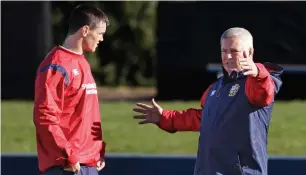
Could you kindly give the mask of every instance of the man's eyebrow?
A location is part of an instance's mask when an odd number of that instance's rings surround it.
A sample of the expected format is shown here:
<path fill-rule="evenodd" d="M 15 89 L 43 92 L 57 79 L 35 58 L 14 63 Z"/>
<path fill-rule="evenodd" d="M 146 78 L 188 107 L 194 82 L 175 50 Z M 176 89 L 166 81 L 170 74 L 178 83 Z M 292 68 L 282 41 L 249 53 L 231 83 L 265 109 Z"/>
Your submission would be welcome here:
<path fill-rule="evenodd" d="M 222 48 L 221 51 L 226 51 L 228 50 L 238 52 L 241 51 L 235 48 L 230 48 L 228 49 Z"/>

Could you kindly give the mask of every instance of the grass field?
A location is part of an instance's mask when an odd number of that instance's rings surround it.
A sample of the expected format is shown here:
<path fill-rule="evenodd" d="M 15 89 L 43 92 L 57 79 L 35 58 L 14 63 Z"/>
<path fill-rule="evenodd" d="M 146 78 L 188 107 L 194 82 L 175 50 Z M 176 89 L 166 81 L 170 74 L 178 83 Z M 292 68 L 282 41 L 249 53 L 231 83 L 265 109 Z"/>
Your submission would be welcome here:
<path fill-rule="evenodd" d="M 159 154 L 196 154 L 197 150 L 198 133 L 187 132 L 183 133 L 170 134 L 162 131 L 153 125 L 138 125 L 136 120 L 132 119 L 133 113 L 132 109 L 135 103 L 121 102 L 106 102 L 101 103 L 104 137 L 107 143 L 107 153 L 136 153 Z M 305 137 L 306 131 L 306 115 L 305 113 L 306 101 L 295 101 L 293 102 L 277 102 L 275 106 L 270 127 L 268 149 L 270 155 L 294 155 L 292 156 L 306 155 L 306 141 Z M 1 123 L 2 135 L 1 144 L 2 152 L 36 152 L 34 128 L 32 120 L 32 102 L 16 101 L 2 101 L 1 108 L 2 119 Z M 181 110 L 192 107 L 199 107 L 199 102 L 161 102 L 160 104 L 165 108 Z"/>

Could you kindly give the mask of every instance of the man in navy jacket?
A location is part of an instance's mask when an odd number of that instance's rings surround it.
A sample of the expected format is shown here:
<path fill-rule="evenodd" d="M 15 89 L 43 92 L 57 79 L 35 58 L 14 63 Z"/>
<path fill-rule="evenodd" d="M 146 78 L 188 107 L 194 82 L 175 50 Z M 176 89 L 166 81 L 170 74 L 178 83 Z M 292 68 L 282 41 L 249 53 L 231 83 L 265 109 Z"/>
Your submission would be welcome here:
<path fill-rule="evenodd" d="M 222 66 L 224 74 L 205 91 L 201 99 L 201 109 L 195 109 L 191 108 L 183 111 L 170 110 L 164 109 L 153 100 L 151 105 L 140 103 L 135 104 L 141 108 L 133 108 L 135 112 L 141 113 L 141 115 L 135 116 L 136 119 L 145 119 L 139 124 L 153 123 L 162 129 L 173 134 L 177 131 L 200 131 L 199 143 L 196 163 L 193 175 L 268 175 L 267 160 L 267 137 L 275 96 L 279 91 L 282 84 L 280 77 L 283 71 L 281 67 L 275 64 L 269 63 L 254 63 L 253 58 L 254 51 L 252 35 L 246 29 L 235 27 L 225 31 L 221 37 Z"/>

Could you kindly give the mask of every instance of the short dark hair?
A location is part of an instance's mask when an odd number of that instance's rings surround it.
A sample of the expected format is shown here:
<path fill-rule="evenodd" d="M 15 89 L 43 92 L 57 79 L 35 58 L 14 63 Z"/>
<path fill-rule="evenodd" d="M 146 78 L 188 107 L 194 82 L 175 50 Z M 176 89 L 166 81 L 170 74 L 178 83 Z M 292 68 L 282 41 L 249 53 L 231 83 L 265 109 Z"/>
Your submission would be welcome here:
<path fill-rule="evenodd" d="M 102 22 L 101 21 L 106 23 L 107 27 L 109 24 L 109 20 L 107 16 L 103 11 L 96 7 L 92 5 L 88 4 L 82 4 L 80 5 L 79 5 L 71 12 L 69 20 L 69 24 L 68 33 L 74 33 L 78 30 L 85 25 L 87 25 L 92 28 L 92 27 L 96 27 L 98 23 Z"/>

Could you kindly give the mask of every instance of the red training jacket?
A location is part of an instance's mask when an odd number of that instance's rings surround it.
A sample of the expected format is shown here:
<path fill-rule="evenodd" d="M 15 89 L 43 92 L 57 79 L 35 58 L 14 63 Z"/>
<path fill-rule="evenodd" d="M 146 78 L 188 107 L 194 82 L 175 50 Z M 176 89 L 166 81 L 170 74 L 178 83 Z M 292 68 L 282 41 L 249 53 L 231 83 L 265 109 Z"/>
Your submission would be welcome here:
<path fill-rule="evenodd" d="M 39 169 L 41 173 L 45 172 L 48 168 L 55 166 L 62 166 L 67 167 L 71 165 L 75 165 L 78 161 L 89 166 L 95 166 L 100 157 L 104 158 L 105 150 L 105 144 L 102 138 L 101 122 L 96 85 L 91 73 L 91 68 L 84 56 L 68 50 L 58 45 L 50 52 L 40 65 L 37 71 L 35 83 L 35 99 L 33 115 L 33 119 L 36 129 L 37 148 L 38 154 Z"/>
<path fill-rule="evenodd" d="M 168 132 L 173 133 L 177 131 L 200 131 L 200 126 L 202 114 L 202 110 L 205 105 L 204 103 L 208 92 L 212 84 L 206 90 L 202 96 L 201 101 L 201 109 L 196 109 L 192 108 L 185 110 L 181 111 L 171 110 L 164 109 L 159 123 L 157 125 L 162 129 Z M 255 63 L 259 71 L 259 76 L 255 77 L 248 76 L 246 82 L 245 91 L 250 103 L 259 106 L 268 106 L 272 102 L 274 95 L 274 82 L 271 77 L 269 71 L 273 71 L 267 69 L 263 64 Z"/>

